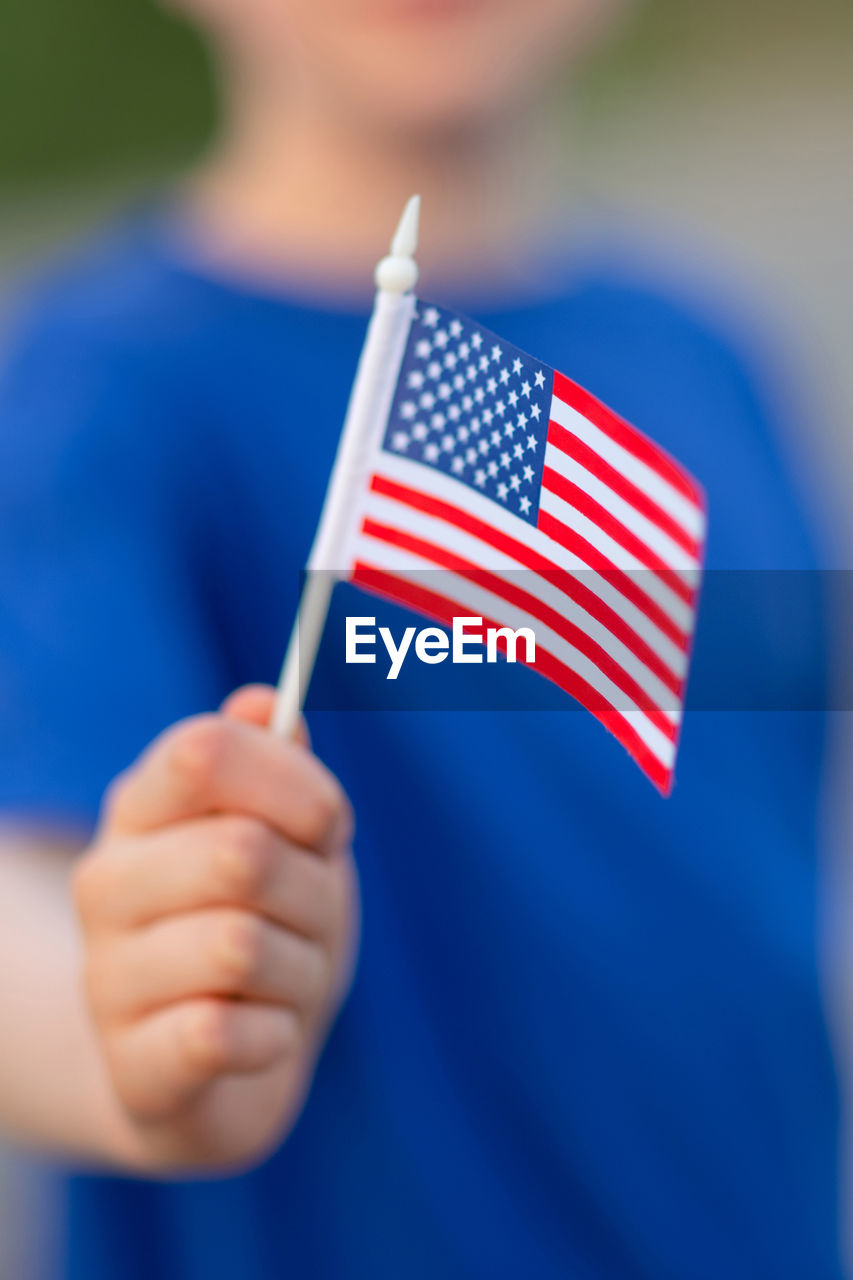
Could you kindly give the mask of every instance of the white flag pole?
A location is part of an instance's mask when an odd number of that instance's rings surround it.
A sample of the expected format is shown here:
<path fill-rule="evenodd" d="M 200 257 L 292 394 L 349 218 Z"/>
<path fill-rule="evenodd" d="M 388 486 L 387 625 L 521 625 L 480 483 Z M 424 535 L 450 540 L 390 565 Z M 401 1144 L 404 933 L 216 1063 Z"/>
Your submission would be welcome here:
<path fill-rule="evenodd" d="M 416 302 L 412 293 L 419 273 L 414 258 L 417 246 L 420 196 L 409 199 L 391 243 L 391 254 L 380 261 L 375 272 L 377 294 L 354 382 L 335 461 L 308 563 L 308 571 L 280 676 L 271 723 L 272 732 L 286 738 L 294 733 L 320 643 L 336 579 L 347 568 L 345 561 L 358 518 L 357 498 L 363 493 L 374 449 L 383 435 Z"/>

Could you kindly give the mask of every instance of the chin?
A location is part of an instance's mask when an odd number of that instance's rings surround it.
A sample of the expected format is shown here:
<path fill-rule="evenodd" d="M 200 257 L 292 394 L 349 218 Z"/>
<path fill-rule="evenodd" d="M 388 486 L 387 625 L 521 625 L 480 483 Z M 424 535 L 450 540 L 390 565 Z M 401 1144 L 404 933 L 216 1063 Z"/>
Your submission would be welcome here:
<path fill-rule="evenodd" d="M 378 121 L 390 130 L 443 131 L 483 126 L 499 120 L 529 98 L 537 96 L 554 77 L 559 64 L 537 68 L 537 74 L 530 76 L 519 63 L 502 65 L 474 58 L 459 62 L 454 58 L 443 57 L 434 60 L 419 57 L 406 64 L 397 61 L 392 71 L 387 64 L 374 72 L 337 78 L 336 91 L 351 118 L 360 118 L 375 125 Z"/>
<path fill-rule="evenodd" d="M 425 138 L 432 134 L 439 138 L 455 132 L 461 136 L 472 130 L 480 130 L 499 123 L 512 106 L 504 97 L 474 94 L 470 92 L 429 97 L 391 94 L 385 96 L 373 95 L 369 102 L 364 103 L 363 119 L 370 120 L 383 127 L 388 134 L 407 133 Z"/>

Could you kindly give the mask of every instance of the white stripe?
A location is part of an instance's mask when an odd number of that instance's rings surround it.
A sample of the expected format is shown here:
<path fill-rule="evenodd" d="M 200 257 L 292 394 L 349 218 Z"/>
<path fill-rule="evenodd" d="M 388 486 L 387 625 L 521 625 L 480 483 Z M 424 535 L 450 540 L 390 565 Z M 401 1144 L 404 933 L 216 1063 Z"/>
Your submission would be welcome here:
<path fill-rule="evenodd" d="M 586 493 L 638 538 L 671 569 L 693 571 L 693 579 L 689 585 L 696 586 L 695 573 L 699 566 L 698 560 L 678 544 L 655 524 L 597 477 L 553 444 L 548 443 L 545 453 L 545 466 L 550 467 Z"/>
<path fill-rule="evenodd" d="M 652 723 L 641 709 L 600 671 L 592 661 L 531 615 L 496 596 L 486 588 L 448 572 L 444 578 L 444 587 L 440 594 L 448 597 L 454 606 L 460 605 L 458 616 L 475 616 L 490 618 L 515 629 L 526 625 L 533 630 L 538 646 L 580 676 L 610 707 L 626 717 L 641 739 L 665 768 L 671 769 L 674 761 L 675 744 Z M 359 556 L 368 566 L 404 575 L 405 581 L 435 591 L 435 567 L 421 557 L 363 536 L 355 541 Z"/>
<path fill-rule="evenodd" d="M 409 459 L 382 452 L 376 460 L 376 471 L 393 481 L 424 492 L 449 503 L 522 543 L 551 563 L 555 567 L 572 573 L 621 617 L 638 634 L 643 638 L 677 675 L 684 675 L 686 660 L 683 651 L 652 623 L 640 609 L 622 594 L 612 580 L 601 575 L 579 557 L 538 529 L 510 512 L 501 510 L 495 502 L 482 496 L 465 484 L 435 469 Z M 633 579 L 636 586 L 655 576 L 644 568 L 640 576 Z M 692 631 L 692 613 L 688 625 L 681 628 L 686 637 Z M 490 547 L 482 567 L 492 568 Z M 351 555 L 342 568 L 343 573 L 351 562 Z"/>
<path fill-rule="evenodd" d="M 547 579 L 437 517 L 428 515 L 377 494 L 372 494 L 366 512 L 377 521 L 444 547 L 471 562 L 478 568 L 496 572 L 537 599 L 584 632 L 630 675 L 664 713 L 674 719 L 674 709 L 680 704 L 677 696 L 611 631 Z M 680 675 L 685 671 L 685 654 L 675 649 L 680 662 Z M 452 572 L 436 566 L 435 573 Z"/>
<path fill-rule="evenodd" d="M 612 539 L 592 520 L 578 511 L 553 492 L 543 487 L 540 498 L 540 509 L 546 511 L 562 524 L 576 532 L 607 558 L 616 568 L 630 573 L 636 585 L 661 608 L 682 632 L 688 633 L 692 625 L 693 610 L 675 593 L 655 571 L 649 569 L 623 547 Z"/>
<path fill-rule="evenodd" d="M 701 508 L 671 485 L 654 470 L 625 449 L 571 406 L 565 402 L 555 393 L 552 399 L 551 418 L 571 432 L 652 499 L 659 506 L 682 526 L 687 533 L 697 541 L 702 541 L 705 529 L 705 515 Z"/>

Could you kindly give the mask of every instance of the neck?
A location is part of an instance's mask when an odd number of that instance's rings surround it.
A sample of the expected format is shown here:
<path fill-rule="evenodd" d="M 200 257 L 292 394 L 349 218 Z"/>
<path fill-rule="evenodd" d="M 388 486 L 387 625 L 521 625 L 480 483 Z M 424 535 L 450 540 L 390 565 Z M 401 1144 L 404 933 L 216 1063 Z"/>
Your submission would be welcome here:
<path fill-rule="evenodd" d="M 200 251 L 228 269 L 269 276 L 339 293 L 362 294 L 407 197 L 416 190 L 422 195 L 425 214 L 419 260 L 427 287 L 462 286 L 486 281 L 501 289 L 529 274 L 529 248 L 550 235 L 563 195 L 561 154 L 551 103 L 466 128 L 397 131 L 351 124 L 296 99 L 275 105 L 242 92 L 229 129 L 188 186 L 188 209 Z"/>

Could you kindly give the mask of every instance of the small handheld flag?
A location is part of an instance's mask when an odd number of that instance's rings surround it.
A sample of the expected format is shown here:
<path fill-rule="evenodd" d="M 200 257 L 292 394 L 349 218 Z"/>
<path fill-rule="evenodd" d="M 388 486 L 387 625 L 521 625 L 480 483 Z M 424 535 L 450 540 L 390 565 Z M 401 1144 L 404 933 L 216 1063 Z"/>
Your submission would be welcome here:
<path fill-rule="evenodd" d="M 537 639 L 532 666 L 583 704 L 614 734 L 663 794 L 671 788 L 700 579 L 706 522 L 704 497 L 697 482 L 661 448 L 565 376 L 461 315 L 413 298 L 417 198 L 408 205 L 389 257 L 376 269 L 379 290 L 309 568 L 328 572 L 309 575 L 282 677 L 273 728 L 292 732 L 300 701 L 297 646 L 303 644 L 303 678 L 318 647 L 335 575 L 447 625 L 458 616 L 481 616 L 486 626 L 532 629 Z"/>

